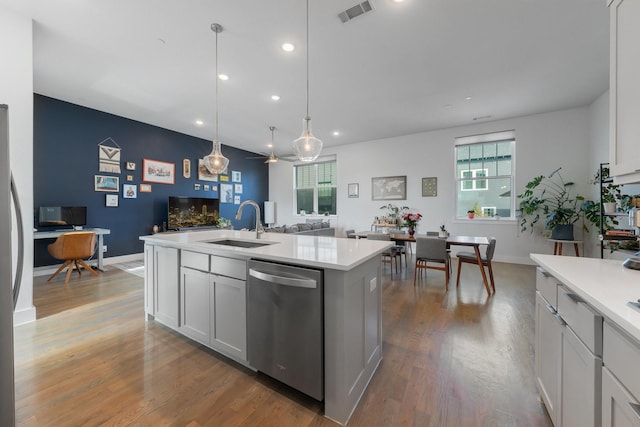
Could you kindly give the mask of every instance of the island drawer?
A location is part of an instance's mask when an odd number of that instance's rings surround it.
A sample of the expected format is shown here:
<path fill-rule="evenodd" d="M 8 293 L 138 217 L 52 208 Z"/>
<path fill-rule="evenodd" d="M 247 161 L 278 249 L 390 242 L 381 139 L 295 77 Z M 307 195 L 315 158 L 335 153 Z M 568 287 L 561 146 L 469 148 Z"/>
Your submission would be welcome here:
<path fill-rule="evenodd" d="M 181 266 L 207 272 L 209 271 L 209 255 L 190 251 L 182 250 L 181 253 Z"/>
<path fill-rule="evenodd" d="M 635 341 L 607 322 L 605 322 L 603 334 L 604 348 L 603 363 L 628 390 L 633 394 L 636 399 L 640 398 L 640 370 L 637 369 L 637 365 L 640 360 L 640 349 Z"/>
<path fill-rule="evenodd" d="M 591 352 L 598 356 L 602 356 L 602 345 L 603 317 L 577 295 L 565 286 L 562 285 L 558 287 L 558 312 L 562 318 Z"/>
<path fill-rule="evenodd" d="M 235 278 L 242 280 L 246 280 L 246 261 L 242 260 L 211 255 L 211 262 L 210 273 Z"/>
<path fill-rule="evenodd" d="M 557 307 L 557 289 L 560 282 L 554 277 L 548 273 L 543 269 L 541 267 L 537 267 L 536 272 L 536 288 L 540 293 L 554 308 Z"/>

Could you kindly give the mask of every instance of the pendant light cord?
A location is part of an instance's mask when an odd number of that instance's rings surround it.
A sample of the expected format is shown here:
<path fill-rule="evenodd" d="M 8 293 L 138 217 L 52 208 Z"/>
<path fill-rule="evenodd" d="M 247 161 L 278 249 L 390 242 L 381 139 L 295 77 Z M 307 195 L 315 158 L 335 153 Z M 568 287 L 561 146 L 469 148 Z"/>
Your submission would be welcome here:
<path fill-rule="evenodd" d="M 215 34 L 216 32 L 215 43 L 215 142 L 216 146 L 219 143 L 218 134 L 218 78 L 218 34 L 221 29 L 221 27 L 219 31 L 216 27 Z"/>
<path fill-rule="evenodd" d="M 305 120 L 306 120 L 307 129 L 308 129 L 309 119 L 310 121 L 309 108 L 309 0 L 307 0 L 306 3 L 306 116 Z"/>

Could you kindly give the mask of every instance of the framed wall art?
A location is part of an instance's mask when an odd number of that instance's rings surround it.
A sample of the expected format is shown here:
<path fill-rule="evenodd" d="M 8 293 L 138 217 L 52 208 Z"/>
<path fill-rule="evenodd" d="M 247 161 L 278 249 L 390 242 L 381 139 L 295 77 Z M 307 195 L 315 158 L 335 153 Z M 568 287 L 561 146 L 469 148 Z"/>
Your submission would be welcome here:
<path fill-rule="evenodd" d="M 348 184 L 348 197 L 351 198 L 358 198 L 359 196 L 359 184 L 357 183 L 352 183 Z"/>
<path fill-rule="evenodd" d="M 123 184 L 123 198 L 128 198 L 130 199 L 137 198 L 137 189 L 136 185 L 128 184 Z"/>
<path fill-rule="evenodd" d="M 372 200 L 406 200 L 406 176 L 393 176 L 389 177 L 380 177 L 372 178 Z"/>
<path fill-rule="evenodd" d="M 232 182 L 241 182 L 241 172 L 239 171 L 232 171 Z"/>
<path fill-rule="evenodd" d="M 198 162 L 198 179 L 200 180 L 217 182 L 218 180 L 218 175 L 210 172 L 209 171 L 206 167 L 203 159 L 199 159 Z"/>
<path fill-rule="evenodd" d="M 126 170 L 130 170 L 132 171 L 136 169 L 136 164 L 133 162 L 126 162 Z"/>
<path fill-rule="evenodd" d="M 234 193 L 237 194 L 242 194 L 243 192 L 243 185 L 241 184 L 234 184 Z"/>
<path fill-rule="evenodd" d="M 99 175 L 94 175 L 94 187 L 95 191 L 119 192 L 119 177 Z"/>
<path fill-rule="evenodd" d="M 231 184 L 220 184 L 220 203 L 232 203 L 234 202 L 233 193 L 233 185 Z"/>
<path fill-rule="evenodd" d="M 183 177 L 186 178 L 190 178 L 191 174 L 191 161 L 188 159 L 183 159 Z"/>
<path fill-rule="evenodd" d="M 175 176 L 175 164 L 156 160 L 144 159 L 143 162 L 143 181 L 166 184 L 174 184 Z"/>
<path fill-rule="evenodd" d="M 107 194 L 106 197 L 106 206 L 109 207 L 118 207 L 118 195 L 116 194 Z"/>
<path fill-rule="evenodd" d="M 422 197 L 433 197 L 437 196 L 437 177 L 426 177 L 422 179 Z"/>
<path fill-rule="evenodd" d="M 139 191 L 142 192 L 150 192 L 152 191 L 152 187 L 151 184 L 140 184 L 139 187 Z"/>

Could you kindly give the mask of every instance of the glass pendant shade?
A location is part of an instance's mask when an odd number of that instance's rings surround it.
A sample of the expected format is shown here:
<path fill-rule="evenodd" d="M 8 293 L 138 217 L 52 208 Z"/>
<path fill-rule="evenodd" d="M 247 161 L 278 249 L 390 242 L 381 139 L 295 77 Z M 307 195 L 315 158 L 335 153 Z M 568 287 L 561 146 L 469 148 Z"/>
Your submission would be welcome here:
<path fill-rule="evenodd" d="M 310 125 L 310 118 L 308 117 L 304 119 L 305 121 L 304 130 L 299 138 L 293 141 L 293 151 L 295 155 L 300 161 L 309 162 L 316 160 L 322 151 L 323 145 L 322 141 L 314 136 L 311 132 Z"/>
<path fill-rule="evenodd" d="M 203 162 L 206 169 L 211 173 L 216 174 L 220 174 L 226 171 L 229 163 L 229 159 L 222 155 L 220 147 L 220 141 L 214 139 L 213 145 L 213 149 L 211 153 L 203 158 Z"/>

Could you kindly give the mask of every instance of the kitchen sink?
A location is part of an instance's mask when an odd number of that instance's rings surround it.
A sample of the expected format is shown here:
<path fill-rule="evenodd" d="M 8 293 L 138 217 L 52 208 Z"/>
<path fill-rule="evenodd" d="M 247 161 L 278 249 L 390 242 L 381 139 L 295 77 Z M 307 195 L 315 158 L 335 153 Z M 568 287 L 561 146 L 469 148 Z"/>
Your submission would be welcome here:
<path fill-rule="evenodd" d="M 206 243 L 237 247 L 246 248 L 253 248 L 265 246 L 277 243 L 279 242 L 270 242 L 251 240 L 246 240 L 224 239 L 220 240 L 214 240 L 206 242 Z"/>

